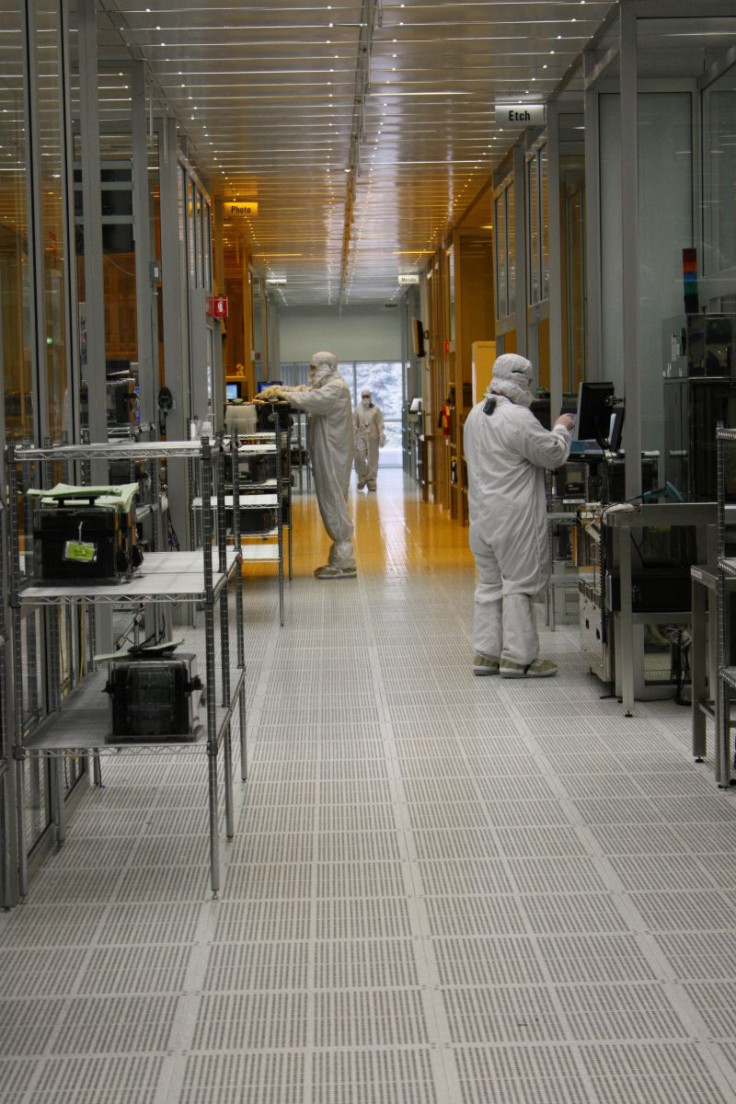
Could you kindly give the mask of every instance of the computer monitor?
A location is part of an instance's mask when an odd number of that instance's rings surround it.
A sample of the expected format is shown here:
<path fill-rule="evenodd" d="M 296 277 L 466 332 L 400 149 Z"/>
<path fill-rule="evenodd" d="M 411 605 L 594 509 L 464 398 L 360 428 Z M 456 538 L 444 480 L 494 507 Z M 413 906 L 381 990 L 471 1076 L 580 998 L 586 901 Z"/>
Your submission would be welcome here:
<path fill-rule="evenodd" d="M 609 447 L 608 439 L 611 428 L 615 390 L 612 382 L 605 381 L 581 382 L 579 389 L 576 421 L 573 437 L 579 441 L 595 441 L 602 447 Z"/>
<path fill-rule="evenodd" d="M 624 424 L 624 407 L 622 403 L 613 408 L 613 413 L 611 414 L 610 425 L 608 436 L 609 447 L 612 452 L 617 453 L 621 450 L 623 426 Z"/>
<path fill-rule="evenodd" d="M 241 383 L 238 381 L 226 381 L 225 392 L 226 401 L 229 402 L 240 399 L 242 398 Z"/>
<path fill-rule="evenodd" d="M 412 319 L 412 329 L 411 329 L 413 344 L 413 349 L 415 357 L 420 358 L 426 357 L 426 350 L 424 338 L 424 327 L 422 321 L 418 318 Z"/>

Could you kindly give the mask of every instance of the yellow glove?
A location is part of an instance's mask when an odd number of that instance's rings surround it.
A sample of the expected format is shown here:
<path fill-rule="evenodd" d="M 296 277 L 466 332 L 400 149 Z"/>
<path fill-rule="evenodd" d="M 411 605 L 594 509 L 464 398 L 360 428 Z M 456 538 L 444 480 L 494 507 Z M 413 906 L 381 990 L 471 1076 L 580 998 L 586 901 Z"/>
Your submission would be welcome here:
<path fill-rule="evenodd" d="M 274 402 L 286 397 L 286 393 L 282 388 L 277 385 L 272 385 L 258 393 L 255 397 L 256 401 L 269 402 Z"/>

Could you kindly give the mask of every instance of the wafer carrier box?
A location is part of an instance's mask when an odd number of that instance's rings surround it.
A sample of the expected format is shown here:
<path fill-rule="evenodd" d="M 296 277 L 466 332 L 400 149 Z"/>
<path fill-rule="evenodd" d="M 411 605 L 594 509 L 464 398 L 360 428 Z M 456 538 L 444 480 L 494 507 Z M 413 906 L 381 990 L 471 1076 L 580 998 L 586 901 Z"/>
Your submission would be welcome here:
<path fill-rule="evenodd" d="M 110 743 L 193 742 L 199 738 L 203 731 L 201 712 L 204 708 L 205 694 L 202 682 L 198 675 L 195 655 L 176 651 L 181 641 L 170 641 L 154 646 L 135 646 L 130 649 L 94 657 L 108 662 L 108 678 L 104 691 L 110 698 Z"/>
<path fill-rule="evenodd" d="M 36 493 L 35 497 L 40 499 L 40 508 L 36 511 L 34 521 L 34 548 L 35 576 L 46 582 L 66 585 L 129 580 L 142 563 L 143 553 L 138 544 L 134 500 L 139 484 L 131 484 L 118 487 L 79 487 L 60 484 L 49 491 Z"/>

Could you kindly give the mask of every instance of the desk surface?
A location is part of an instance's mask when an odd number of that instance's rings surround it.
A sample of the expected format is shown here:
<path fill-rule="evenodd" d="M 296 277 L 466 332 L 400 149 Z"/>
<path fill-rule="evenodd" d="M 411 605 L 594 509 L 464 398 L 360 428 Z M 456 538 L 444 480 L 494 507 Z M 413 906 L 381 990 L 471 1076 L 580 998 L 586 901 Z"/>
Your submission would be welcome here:
<path fill-rule="evenodd" d="M 602 524 L 612 528 L 636 528 L 659 525 L 672 526 L 701 526 L 717 524 L 717 507 L 715 503 L 684 503 L 650 503 L 622 504 L 603 508 L 601 515 Z"/>

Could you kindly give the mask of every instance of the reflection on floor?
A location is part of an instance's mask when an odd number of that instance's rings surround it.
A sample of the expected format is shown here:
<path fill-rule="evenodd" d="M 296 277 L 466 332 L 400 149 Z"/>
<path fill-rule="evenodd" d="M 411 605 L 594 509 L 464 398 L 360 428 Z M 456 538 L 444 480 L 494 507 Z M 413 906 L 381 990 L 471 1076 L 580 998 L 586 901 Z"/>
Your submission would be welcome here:
<path fill-rule="evenodd" d="M 287 587 L 286 626 L 278 628 L 276 582 L 250 568 L 246 585 L 250 780 L 239 788 L 236 837 L 223 850 L 223 893 L 217 902 L 208 895 L 207 792 L 202 763 L 161 757 L 105 763 L 105 789 L 86 793 L 64 849 L 46 861 L 24 906 L 0 917 L 0 1095 L 4 1101 L 152 1104 L 508 1104 L 701 1104 L 736 1100 L 736 805 L 713 784 L 712 763 L 693 765 L 688 754 L 689 712 L 671 702 L 642 705 L 628 721 L 582 665 L 574 626 L 544 633 L 544 654 L 559 662 L 560 677 L 530 684 L 472 677 L 470 639 L 473 578 L 466 533 L 419 499 L 397 472 L 381 472 L 377 495 L 351 495 L 356 515 L 359 579 L 320 583 L 310 574 L 325 558 L 327 544 L 311 497 L 295 506 L 295 579 Z"/>

